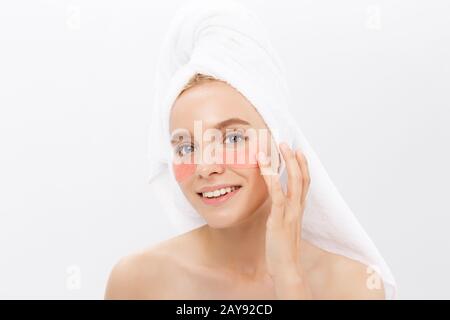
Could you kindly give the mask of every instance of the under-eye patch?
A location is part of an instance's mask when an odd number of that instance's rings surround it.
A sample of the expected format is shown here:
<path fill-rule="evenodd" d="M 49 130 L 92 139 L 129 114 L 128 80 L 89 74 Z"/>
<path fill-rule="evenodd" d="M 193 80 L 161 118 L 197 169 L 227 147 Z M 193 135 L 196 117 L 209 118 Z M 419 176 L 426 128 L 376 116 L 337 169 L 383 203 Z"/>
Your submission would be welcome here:
<path fill-rule="evenodd" d="M 233 168 L 243 169 L 250 168 L 258 168 L 257 155 L 257 148 L 250 149 L 246 148 L 218 148 L 214 157 L 210 157 L 213 159 L 206 159 L 205 164 L 219 164 Z M 195 173 L 197 164 L 193 161 L 189 163 L 174 163 L 172 164 L 175 177 L 178 182 L 181 182 L 193 175 Z"/>

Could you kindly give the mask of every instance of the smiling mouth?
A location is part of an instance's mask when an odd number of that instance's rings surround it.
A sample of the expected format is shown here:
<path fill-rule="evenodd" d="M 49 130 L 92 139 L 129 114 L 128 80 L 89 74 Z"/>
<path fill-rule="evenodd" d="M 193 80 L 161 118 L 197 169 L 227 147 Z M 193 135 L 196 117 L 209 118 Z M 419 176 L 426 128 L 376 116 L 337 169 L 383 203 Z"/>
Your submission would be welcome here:
<path fill-rule="evenodd" d="M 239 190 L 243 186 L 235 185 L 237 186 L 233 186 L 222 188 L 207 192 L 197 193 L 197 195 L 201 198 L 204 203 L 209 204 L 220 204 L 226 201 L 235 195 Z"/>
<path fill-rule="evenodd" d="M 200 197 L 205 198 L 211 199 L 223 197 L 223 196 L 236 190 L 242 187 L 238 185 L 237 185 L 235 186 L 234 186 L 222 188 L 207 192 L 197 193 Z"/>

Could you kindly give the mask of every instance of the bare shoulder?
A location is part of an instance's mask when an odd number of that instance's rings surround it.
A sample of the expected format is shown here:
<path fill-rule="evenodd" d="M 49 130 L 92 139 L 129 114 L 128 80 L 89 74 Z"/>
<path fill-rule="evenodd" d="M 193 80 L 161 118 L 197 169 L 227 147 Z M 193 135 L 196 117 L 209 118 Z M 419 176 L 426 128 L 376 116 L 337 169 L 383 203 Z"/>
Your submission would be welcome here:
<path fill-rule="evenodd" d="M 173 287 L 174 282 L 177 278 L 182 277 L 183 268 L 173 253 L 183 237 L 178 236 L 122 258 L 115 264 L 110 273 L 105 292 L 105 299 L 164 299 L 167 292 L 167 288 Z"/>
<path fill-rule="evenodd" d="M 324 258 L 326 261 L 326 267 L 328 276 L 327 287 L 327 291 L 333 299 L 357 299 L 362 300 L 385 299 L 384 288 L 383 282 L 381 276 L 374 270 L 368 266 L 358 261 L 336 254 L 328 252 L 327 253 Z"/>
<path fill-rule="evenodd" d="M 385 299 L 383 282 L 381 276 L 371 268 L 360 262 L 349 258 L 323 249 L 306 240 L 302 240 L 302 248 L 304 259 L 304 265 L 314 296 L 318 299 L 361 299 L 365 300 L 374 299 Z"/>
<path fill-rule="evenodd" d="M 161 280 L 164 276 L 164 258 L 153 252 L 147 251 L 145 252 L 139 252 L 131 254 L 122 258 L 115 264 L 110 273 L 105 293 L 105 299 L 147 299 L 156 298 L 161 284 Z"/>

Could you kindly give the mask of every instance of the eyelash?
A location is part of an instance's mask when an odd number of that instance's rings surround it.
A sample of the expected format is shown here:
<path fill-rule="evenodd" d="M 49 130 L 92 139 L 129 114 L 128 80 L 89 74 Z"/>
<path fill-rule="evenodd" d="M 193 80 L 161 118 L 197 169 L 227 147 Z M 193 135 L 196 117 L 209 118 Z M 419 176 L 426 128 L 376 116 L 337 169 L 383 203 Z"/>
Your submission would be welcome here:
<path fill-rule="evenodd" d="M 248 137 L 243 134 L 243 133 L 239 131 L 235 131 L 230 133 L 225 136 L 224 141 L 225 143 L 225 140 L 229 137 L 235 135 L 233 136 L 238 136 L 238 135 L 245 141 L 249 140 L 248 139 Z M 238 142 L 236 143 L 238 143 L 242 141 L 242 140 Z"/>
<path fill-rule="evenodd" d="M 235 131 L 228 134 L 224 137 L 224 139 L 223 143 L 225 143 L 226 139 L 231 136 L 240 136 L 243 140 L 243 141 L 247 141 L 248 139 L 249 138 L 239 131 Z M 184 157 L 185 155 L 179 153 L 183 150 L 184 147 L 188 147 L 195 148 L 195 147 L 191 142 L 190 144 L 186 144 L 180 145 L 176 147 L 175 152 L 179 157 Z M 240 141 L 233 143 L 235 144 L 241 142 L 242 142 L 242 140 Z"/>
<path fill-rule="evenodd" d="M 193 147 L 194 149 L 194 145 L 192 144 L 182 144 L 184 145 L 177 146 L 175 150 L 176 155 L 180 157 L 181 157 L 185 156 L 180 154 L 180 153 L 184 147 Z"/>

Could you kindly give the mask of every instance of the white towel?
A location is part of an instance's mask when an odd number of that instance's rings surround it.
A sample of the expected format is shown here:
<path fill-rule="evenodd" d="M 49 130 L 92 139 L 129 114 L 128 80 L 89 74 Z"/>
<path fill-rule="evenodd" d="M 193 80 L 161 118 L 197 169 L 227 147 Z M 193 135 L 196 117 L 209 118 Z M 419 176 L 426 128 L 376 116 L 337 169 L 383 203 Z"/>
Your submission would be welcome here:
<path fill-rule="evenodd" d="M 170 109 L 185 84 L 196 73 L 206 74 L 227 82 L 240 91 L 255 107 L 265 120 L 277 143 L 286 142 L 294 149 L 301 149 L 308 160 L 311 182 L 303 219 L 302 238 L 323 249 L 359 261 L 369 266 L 380 274 L 384 282 L 386 299 L 397 299 L 396 283 L 390 270 L 374 244 L 357 220 L 333 184 L 316 154 L 309 144 L 288 109 L 293 106 L 286 81 L 282 63 L 273 48 L 268 38 L 267 33 L 259 18 L 239 3 L 228 0 L 196 0 L 189 1 L 179 8 L 172 20 L 161 50 L 156 71 L 154 101 L 149 131 L 150 182 L 163 208 L 181 233 L 189 231 L 206 223 L 185 198 L 175 180 L 171 164 L 172 149 L 170 145 L 169 120 Z M 282 170 L 281 177 L 282 184 L 286 185 L 286 170 Z"/>

